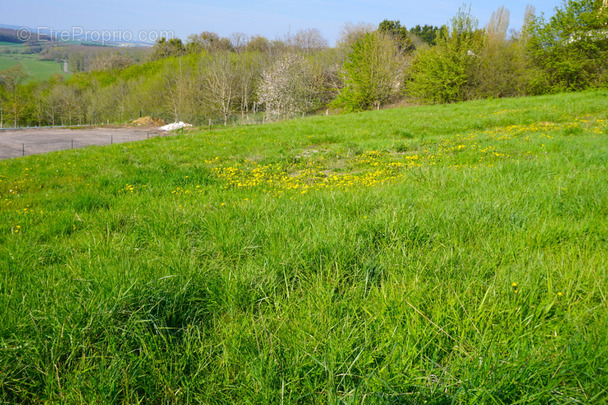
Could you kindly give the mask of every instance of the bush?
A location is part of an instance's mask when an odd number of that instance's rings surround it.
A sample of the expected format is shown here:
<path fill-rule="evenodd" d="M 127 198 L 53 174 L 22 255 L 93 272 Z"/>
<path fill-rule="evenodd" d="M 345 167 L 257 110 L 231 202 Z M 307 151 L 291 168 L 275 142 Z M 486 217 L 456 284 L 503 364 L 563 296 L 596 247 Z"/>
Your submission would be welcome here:
<path fill-rule="evenodd" d="M 342 107 L 346 111 L 360 111 L 379 107 L 388 102 L 400 91 L 403 80 L 402 76 L 405 66 L 404 57 L 398 40 L 389 35 L 376 31 L 365 35 L 355 42 L 344 66 L 344 80 L 345 86 L 333 104 L 337 107 Z"/>
<path fill-rule="evenodd" d="M 479 30 L 477 26 L 478 22 L 469 12 L 461 9 L 457 15 L 453 18 L 449 27 L 444 27 L 437 41 L 437 46 L 421 50 L 413 62 L 406 91 L 409 96 L 419 101 L 430 103 L 447 103 L 465 100 L 467 93 L 467 87 L 470 83 L 469 78 L 476 65 L 480 62 L 478 55 L 483 43 L 483 31 Z"/>
<path fill-rule="evenodd" d="M 555 15 L 547 22 L 541 17 L 536 19 L 531 28 L 532 37 L 530 43 L 530 50 L 536 63 L 540 68 L 539 74 L 535 77 L 533 83 L 538 93 L 580 90 L 592 87 L 599 87 L 608 83 L 608 8 L 604 7 L 601 0 L 570 0 L 563 3 L 562 7 L 557 9 Z"/>

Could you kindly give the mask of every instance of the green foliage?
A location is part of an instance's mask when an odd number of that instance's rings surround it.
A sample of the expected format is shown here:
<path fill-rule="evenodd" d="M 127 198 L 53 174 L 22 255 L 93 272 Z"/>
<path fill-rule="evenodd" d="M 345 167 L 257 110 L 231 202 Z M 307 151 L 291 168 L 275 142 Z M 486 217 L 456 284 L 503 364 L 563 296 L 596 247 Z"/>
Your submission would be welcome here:
<path fill-rule="evenodd" d="M 0 54 L 0 70 L 5 70 L 19 65 L 29 75 L 26 81 L 47 80 L 54 74 L 61 74 L 67 77 L 67 74 L 63 74 L 61 70 L 61 65 L 53 61 L 40 60 L 38 55 L 30 55 L 19 53 L 13 54 Z"/>
<path fill-rule="evenodd" d="M 437 46 L 421 50 L 416 56 L 411 67 L 406 90 L 408 95 L 417 100 L 430 103 L 447 103 L 467 100 L 470 73 L 480 61 L 478 55 L 483 43 L 484 35 L 482 31 L 478 29 L 477 20 L 468 11 L 461 9 L 453 19 L 448 27 L 444 27 L 437 40 Z"/>
<path fill-rule="evenodd" d="M 398 20 L 385 20 L 377 27 L 364 24 L 346 26 L 337 48 L 330 50 L 317 29 L 302 30 L 280 42 L 254 35 L 247 43 L 245 34 L 234 34 L 234 44 L 212 32 L 191 35 L 185 45 L 180 39 L 161 38 L 150 52 L 121 50 L 80 45 L 47 46 L 39 55 L 49 62 L 34 61 L 35 55 L 0 54 L 0 69 L 20 63 L 30 80 L 41 75 L 42 63 L 57 72 L 59 66 L 49 60 L 68 60 L 75 77 L 65 82 L 54 80 L 28 87 L 23 82 L 19 91 L 19 103 L 13 103 L 10 117 L 16 125 L 77 124 L 89 122 L 124 122 L 138 117 L 140 112 L 169 120 L 186 120 L 196 124 L 208 124 L 209 120 L 221 120 L 225 125 L 238 114 L 243 122 L 253 122 L 260 106 L 267 108 L 266 117 L 292 116 L 336 107 L 348 112 L 377 108 L 406 98 L 409 103 L 449 103 L 473 99 L 509 97 L 606 86 L 608 82 L 608 7 L 602 8 L 602 1 L 567 0 L 549 21 L 534 17 L 530 7 L 527 11 L 522 32 L 507 36 L 509 13 L 504 7 L 499 8 L 485 29 L 479 29 L 477 21 L 464 7 L 445 27 L 417 26 L 408 31 Z M 296 62 L 302 66 L 278 68 L 290 52 L 306 54 Z M 284 73 L 272 75 L 273 65 Z M 23 45 L 18 45 L 20 53 L 26 51 Z M 49 70 L 44 74 L 48 77 L 54 73 Z"/>
<path fill-rule="evenodd" d="M 466 99 L 473 99 L 498 98 L 505 97 L 514 97 L 529 94 L 529 81 L 535 68 L 526 56 L 526 52 L 520 42 L 512 40 L 508 41 L 496 41 L 486 40 L 484 45 L 478 52 L 479 62 L 473 66 L 469 73 Z"/>
<path fill-rule="evenodd" d="M 608 79 L 608 8 L 604 7 L 602 0 L 569 0 L 563 2 L 561 8 L 557 8 L 555 14 L 547 22 L 541 17 L 536 19 L 530 28 L 531 35 L 530 49 L 536 63 L 541 69 L 532 84 L 534 91 L 540 93 L 582 89 L 607 85 Z"/>
<path fill-rule="evenodd" d="M 377 31 L 363 36 L 353 44 L 352 49 L 348 55 L 348 59 L 344 64 L 344 87 L 332 105 L 341 107 L 346 111 L 360 111 L 379 107 L 390 101 L 400 88 L 404 66 L 404 60 L 398 42 L 392 37 Z"/>
<path fill-rule="evenodd" d="M 27 77 L 21 66 L 18 65 L 0 72 L 0 107 L 3 111 L 2 126 L 5 120 L 9 121 L 13 127 L 17 127 L 27 107 L 27 98 L 24 89 L 21 85 Z"/>
<path fill-rule="evenodd" d="M 0 403 L 232 403 L 533 404 L 602 403 L 608 383 L 608 324 L 607 297 L 608 185 L 606 181 L 608 92 L 590 92 L 377 111 L 195 133 L 127 144 L 79 149 L 0 162 Z"/>
<path fill-rule="evenodd" d="M 405 26 L 401 26 L 400 20 L 392 21 L 394 20 L 383 20 L 378 27 L 378 31 L 386 35 L 393 37 L 397 42 L 401 50 L 413 50 L 414 48 L 413 44 L 409 36 L 407 28 Z"/>
<path fill-rule="evenodd" d="M 208 52 L 213 53 L 234 50 L 229 39 L 219 37 L 219 35 L 213 32 L 203 32 L 200 34 L 194 34 L 189 36 L 186 46 L 186 51 L 189 53 L 197 53 Z"/>
<path fill-rule="evenodd" d="M 467 99 L 510 97 L 524 95 L 529 91 L 528 84 L 531 76 L 536 68 L 526 52 L 526 34 L 508 37 L 507 32 L 510 22 L 510 13 L 505 7 L 501 7 L 493 13 L 490 22 L 484 29 L 484 36 L 482 45 L 476 54 L 477 63 L 473 64 L 468 74 L 469 81 Z"/>
<path fill-rule="evenodd" d="M 440 33 L 441 28 L 435 26 L 425 25 L 423 26 L 417 25 L 409 30 L 410 33 L 416 36 L 428 45 L 435 45 L 438 37 Z"/>
<path fill-rule="evenodd" d="M 250 52 L 269 53 L 272 48 L 272 43 L 266 38 L 262 36 L 258 35 L 253 35 L 249 40 L 246 46 L 246 50 Z"/>
<path fill-rule="evenodd" d="M 164 36 L 156 41 L 150 58 L 152 61 L 175 56 L 181 56 L 186 54 L 186 48 L 181 39 L 177 38 L 170 38 L 168 41 Z"/>
<path fill-rule="evenodd" d="M 169 120 L 185 120 L 194 124 L 207 123 L 209 118 L 223 117 L 224 110 L 218 113 L 217 103 L 222 102 L 218 99 L 209 100 L 208 95 L 221 93 L 220 89 L 209 84 L 205 79 L 204 73 L 209 60 L 204 54 L 190 54 L 180 57 L 168 57 L 142 64 L 135 64 L 123 69 L 86 72 L 73 75 L 66 81 L 53 79 L 48 82 L 38 83 L 35 90 L 23 87 L 21 91 L 30 93 L 22 98 L 26 105 L 24 113 L 20 115 L 18 124 L 40 125 L 81 124 L 86 123 L 125 122 L 139 117 L 140 112 Z M 243 53 L 238 55 L 231 54 L 240 69 L 238 77 L 233 77 L 237 82 L 239 92 L 230 96 L 235 104 L 228 110 L 232 113 L 248 111 L 255 100 L 253 93 L 255 89 L 253 84 L 260 73 L 260 62 L 257 54 Z"/>
<path fill-rule="evenodd" d="M 38 58 L 48 64 L 53 65 L 50 61 L 62 63 L 66 59 L 68 62 L 70 71 L 77 72 L 123 67 L 136 62 L 143 62 L 149 59 L 152 50 L 151 48 L 98 46 L 79 44 L 67 44 L 62 42 L 48 44 L 39 52 Z"/>
<path fill-rule="evenodd" d="M 75 52 L 70 56 L 68 65 L 69 67 L 69 71 L 72 73 L 84 72 L 86 70 L 85 63 L 85 55 L 79 52 Z"/>
<path fill-rule="evenodd" d="M 422 51 L 415 58 L 409 75 L 409 79 L 406 86 L 408 96 L 414 99 L 433 104 L 456 102 L 464 99 L 464 87 L 468 81 L 466 69 L 466 57 L 459 53 L 455 54 L 448 54 L 444 52 L 444 48 L 438 46 L 433 48 Z"/>

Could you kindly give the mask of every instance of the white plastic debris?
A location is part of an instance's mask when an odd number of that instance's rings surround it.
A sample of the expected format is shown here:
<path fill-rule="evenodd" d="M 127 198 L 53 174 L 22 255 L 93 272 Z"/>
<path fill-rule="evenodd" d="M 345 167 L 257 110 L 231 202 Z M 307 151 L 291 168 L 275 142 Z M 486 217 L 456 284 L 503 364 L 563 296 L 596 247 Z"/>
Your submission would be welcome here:
<path fill-rule="evenodd" d="M 192 125 L 179 121 L 181 122 L 178 122 L 166 125 L 159 128 L 161 130 L 167 131 L 171 131 L 187 127 L 192 127 Z"/>

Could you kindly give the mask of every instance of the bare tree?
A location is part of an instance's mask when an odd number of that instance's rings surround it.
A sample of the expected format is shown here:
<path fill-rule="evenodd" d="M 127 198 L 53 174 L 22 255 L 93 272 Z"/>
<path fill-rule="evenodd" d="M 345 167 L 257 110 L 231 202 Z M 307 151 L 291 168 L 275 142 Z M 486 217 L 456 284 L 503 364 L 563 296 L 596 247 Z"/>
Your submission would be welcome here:
<path fill-rule="evenodd" d="M 503 7 L 501 7 L 493 13 L 490 22 L 486 27 L 482 45 L 471 59 L 475 61 L 469 65 L 468 79 L 469 83 L 467 98 L 506 97 L 520 95 L 524 92 L 526 78 L 524 73 L 528 70 L 526 54 L 522 46 L 526 39 L 525 34 L 526 29 L 524 24 L 524 34 L 518 38 L 518 34 L 514 34 L 512 38 L 507 39 L 507 31 L 509 24 L 509 11 Z M 531 11 L 528 7 L 527 14 Z"/>
<path fill-rule="evenodd" d="M 192 98 L 194 83 L 194 76 L 191 68 L 186 61 L 180 58 L 173 64 L 167 64 L 163 73 L 163 77 L 168 101 L 174 120 L 177 121 L 184 119 L 184 115 L 190 110 L 190 105 L 192 102 Z"/>
<path fill-rule="evenodd" d="M 201 101 L 215 111 L 223 115 L 224 125 L 227 125 L 228 119 L 234 108 L 239 96 L 239 79 L 242 73 L 240 67 L 234 54 L 225 52 L 204 56 L 201 61 L 201 79 L 204 87 L 203 91 L 199 93 L 202 99 Z"/>
<path fill-rule="evenodd" d="M 505 41 L 508 27 L 510 22 L 510 14 L 509 10 L 502 6 L 492 13 L 490 21 L 486 27 L 486 35 L 490 41 Z"/>
<path fill-rule="evenodd" d="M 288 35 L 285 41 L 284 41 L 287 46 L 293 49 L 312 53 L 324 49 L 328 48 L 328 42 L 322 35 L 319 30 L 314 28 L 312 29 L 304 29 L 299 31 L 294 35 Z"/>
<path fill-rule="evenodd" d="M 235 32 L 230 35 L 230 41 L 233 48 L 237 53 L 239 53 L 243 52 L 246 48 L 248 44 L 249 40 L 249 38 L 247 34 L 240 32 Z"/>
<path fill-rule="evenodd" d="M 239 99 L 241 116 L 244 117 L 250 110 L 256 87 L 257 82 L 262 73 L 263 67 L 263 56 L 257 53 L 244 53 L 237 59 L 238 71 L 239 71 L 238 78 Z"/>
<path fill-rule="evenodd" d="M 522 28 L 521 38 L 520 39 L 525 42 L 530 38 L 531 34 L 531 29 L 532 29 L 536 14 L 536 10 L 534 6 L 527 4 L 524 16 L 524 20 Z"/>
<path fill-rule="evenodd" d="M 361 22 L 356 24 L 351 23 L 347 23 L 343 28 L 340 34 L 340 36 L 337 42 L 338 46 L 343 49 L 350 49 L 359 39 L 363 38 L 366 34 L 374 32 L 378 28 L 375 25 Z"/>
<path fill-rule="evenodd" d="M 123 69 L 134 64 L 135 60 L 130 56 L 116 53 L 114 53 L 107 55 L 99 55 L 95 57 L 92 61 L 89 66 L 89 70 L 96 71 L 105 71 L 119 69 Z"/>

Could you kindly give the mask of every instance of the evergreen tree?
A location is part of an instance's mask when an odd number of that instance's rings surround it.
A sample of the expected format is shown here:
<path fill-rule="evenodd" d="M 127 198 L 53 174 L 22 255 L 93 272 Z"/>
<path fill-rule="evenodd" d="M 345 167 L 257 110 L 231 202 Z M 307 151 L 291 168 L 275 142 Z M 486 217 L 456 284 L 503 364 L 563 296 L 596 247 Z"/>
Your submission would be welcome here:
<path fill-rule="evenodd" d="M 396 40 L 398 45 L 401 50 L 413 50 L 414 48 L 413 44 L 409 36 L 408 30 L 405 26 L 401 26 L 400 20 L 384 20 L 379 24 L 378 31 L 392 37 Z"/>
<path fill-rule="evenodd" d="M 417 37 L 422 41 L 428 45 L 436 45 L 436 41 L 441 29 L 441 28 L 435 26 L 427 25 L 422 26 L 417 25 L 408 31 Z"/>

